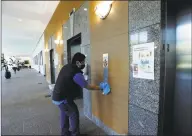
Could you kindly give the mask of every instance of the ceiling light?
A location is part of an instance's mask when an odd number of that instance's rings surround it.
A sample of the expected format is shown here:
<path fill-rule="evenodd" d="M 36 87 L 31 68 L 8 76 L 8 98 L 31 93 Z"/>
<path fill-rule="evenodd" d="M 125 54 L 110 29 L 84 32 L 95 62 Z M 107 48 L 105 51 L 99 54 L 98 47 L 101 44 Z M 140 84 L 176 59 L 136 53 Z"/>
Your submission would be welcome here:
<path fill-rule="evenodd" d="M 84 11 L 87 11 L 87 8 L 84 8 Z"/>
<path fill-rule="evenodd" d="M 68 27 L 63 27 L 66 28 Z"/>

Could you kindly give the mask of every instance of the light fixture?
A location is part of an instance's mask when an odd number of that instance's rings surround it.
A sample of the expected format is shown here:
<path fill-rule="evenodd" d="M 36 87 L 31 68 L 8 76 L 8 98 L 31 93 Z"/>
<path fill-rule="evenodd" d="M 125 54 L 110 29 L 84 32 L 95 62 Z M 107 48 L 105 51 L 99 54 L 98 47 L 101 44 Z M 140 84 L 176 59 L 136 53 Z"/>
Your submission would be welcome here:
<path fill-rule="evenodd" d="M 99 4 L 95 7 L 95 14 L 101 18 L 101 19 L 105 19 L 108 15 L 110 12 L 112 5 L 113 1 L 105 1 Z"/>
<path fill-rule="evenodd" d="M 63 27 L 66 28 L 68 27 Z"/>
<path fill-rule="evenodd" d="M 84 11 L 87 11 L 87 8 L 84 8 Z"/>
<path fill-rule="evenodd" d="M 63 40 L 59 40 L 59 43 L 60 45 L 63 44 Z"/>
<path fill-rule="evenodd" d="M 63 40 L 56 40 L 54 41 L 56 45 L 60 45 L 63 44 Z"/>
<path fill-rule="evenodd" d="M 49 50 L 47 48 L 43 51 L 48 52 Z"/>
<path fill-rule="evenodd" d="M 59 44 L 59 40 L 55 40 L 54 42 L 55 44 Z"/>

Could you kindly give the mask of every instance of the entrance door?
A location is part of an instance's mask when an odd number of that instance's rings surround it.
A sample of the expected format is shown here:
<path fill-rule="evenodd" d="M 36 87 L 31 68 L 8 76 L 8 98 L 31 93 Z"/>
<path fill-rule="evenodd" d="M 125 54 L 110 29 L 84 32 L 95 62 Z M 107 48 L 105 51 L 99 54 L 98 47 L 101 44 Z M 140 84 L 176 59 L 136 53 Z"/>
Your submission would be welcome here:
<path fill-rule="evenodd" d="M 163 102 L 164 100 L 163 111 L 163 130 L 162 135 L 179 136 L 192 135 L 192 56 L 191 48 L 192 44 L 191 42 L 192 40 L 191 34 L 192 32 L 192 7 L 191 2 L 186 0 L 180 1 L 167 0 L 166 3 L 165 30 L 164 34 L 165 38 L 165 72 L 164 93 L 164 97 Z"/>
<path fill-rule="evenodd" d="M 51 84 L 54 84 L 55 82 L 55 73 L 54 60 L 54 51 L 52 48 L 50 51 L 50 64 L 51 78 Z"/>

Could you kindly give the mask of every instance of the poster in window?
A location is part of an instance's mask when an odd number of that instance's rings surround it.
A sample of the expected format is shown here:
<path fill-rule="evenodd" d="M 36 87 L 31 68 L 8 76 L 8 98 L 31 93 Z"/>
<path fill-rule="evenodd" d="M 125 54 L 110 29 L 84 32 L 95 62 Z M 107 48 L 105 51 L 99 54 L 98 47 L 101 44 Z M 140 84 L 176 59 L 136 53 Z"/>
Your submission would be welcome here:
<path fill-rule="evenodd" d="M 133 46 L 133 77 L 136 78 L 149 79 L 154 80 L 154 43 L 152 42 L 153 43 L 149 43 L 141 44 Z"/>

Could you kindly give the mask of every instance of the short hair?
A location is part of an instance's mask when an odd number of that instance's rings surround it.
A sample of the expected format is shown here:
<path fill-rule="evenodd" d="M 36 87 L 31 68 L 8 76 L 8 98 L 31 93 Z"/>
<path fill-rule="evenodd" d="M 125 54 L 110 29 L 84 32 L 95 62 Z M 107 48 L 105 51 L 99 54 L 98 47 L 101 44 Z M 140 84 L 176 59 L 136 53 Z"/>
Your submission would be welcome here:
<path fill-rule="evenodd" d="M 85 58 L 85 55 L 79 52 L 78 52 L 73 56 L 72 60 L 72 64 L 76 64 L 76 60 L 77 61 L 81 62 L 85 60 L 86 56 Z"/>

